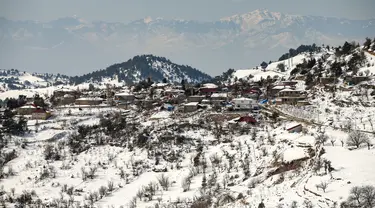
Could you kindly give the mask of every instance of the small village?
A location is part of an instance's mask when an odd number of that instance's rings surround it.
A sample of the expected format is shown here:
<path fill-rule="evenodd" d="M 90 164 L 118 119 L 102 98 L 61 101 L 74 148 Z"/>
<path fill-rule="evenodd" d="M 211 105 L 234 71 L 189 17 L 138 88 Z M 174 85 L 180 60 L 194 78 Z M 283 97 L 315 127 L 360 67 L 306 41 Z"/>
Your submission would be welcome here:
<path fill-rule="evenodd" d="M 336 59 L 345 62 L 331 51 L 313 53 L 303 53 L 293 58 L 297 63 L 294 69 L 289 65 L 283 73 L 279 66 L 289 60 L 233 71 L 231 75 L 199 82 L 181 79 L 169 82 L 166 78 L 153 78 L 150 74 L 133 83 L 120 82 L 116 77 L 93 80 L 77 84 L 45 85 L 39 88 L 33 86 L 1 92 L 10 98 L 2 99 L 0 136 L 2 151 L 0 161 L 0 207 L 34 205 L 38 207 L 121 207 L 168 208 L 237 207 L 324 208 L 351 208 L 344 203 L 353 203 L 352 198 L 358 190 L 373 189 L 375 178 L 372 164 L 375 148 L 373 140 L 375 116 L 374 59 L 371 54 L 363 54 L 369 64 L 354 73 L 349 70 L 336 78 Z M 320 59 L 333 67 L 325 70 Z M 33 77 L 24 73 L 19 75 L 21 79 Z M 305 67 L 311 68 L 311 72 L 305 73 Z M 35 86 L 44 84 L 35 81 Z"/>
<path fill-rule="evenodd" d="M 77 109 L 107 108 L 116 109 L 122 112 L 128 112 L 131 110 L 138 112 L 146 111 L 149 116 L 156 113 L 165 111 L 170 112 L 177 117 L 183 115 L 206 109 L 216 114 L 226 115 L 224 119 L 231 125 L 241 123 L 255 125 L 262 119 L 261 109 L 269 109 L 268 106 L 291 105 L 297 107 L 303 107 L 311 104 L 307 99 L 308 96 L 304 86 L 304 81 L 305 77 L 299 76 L 293 80 L 273 79 L 269 77 L 258 82 L 249 82 L 241 80 L 229 85 L 219 86 L 212 83 L 206 83 L 193 86 L 192 84 L 153 83 L 150 77 L 148 80 L 150 86 L 136 90 L 136 86 L 128 87 L 119 87 L 115 85 L 107 84 L 105 89 L 95 88 L 84 89 L 60 88 L 54 90 L 52 96 L 46 98 L 45 100 L 37 94 L 31 97 L 20 95 L 16 101 L 17 105 L 16 109 L 11 104 L 3 107 L 1 111 L 2 115 L 7 110 L 11 109 L 15 114 L 30 120 L 53 120 L 56 113 L 63 109 Z M 356 85 L 362 82 L 361 86 L 365 86 L 370 77 L 366 76 L 348 76 L 345 87 L 341 87 L 340 90 L 345 91 L 353 91 L 351 85 Z M 335 79 L 322 77 L 318 80 L 325 91 L 335 91 Z M 270 114 L 271 112 L 264 110 L 263 113 Z M 302 125 L 299 123 L 289 129 Z M 159 116 L 155 116 L 150 119 L 156 119 Z M 371 88 L 371 84 L 367 87 Z"/>
<path fill-rule="evenodd" d="M 206 83 L 199 86 L 185 85 L 166 83 L 153 83 L 146 89 L 135 91 L 133 87 L 118 87 L 107 84 L 105 89 L 77 89 L 61 88 L 54 91 L 51 97 L 39 102 L 39 95 L 28 97 L 20 95 L 17 101 L 18 107 L 13 110 L 18 116 L 22 116 L 31 120 L 53 120 L 55 113 L 62 109 L 79 108 L 77 109 L 96 108 L 116 108 L 121 111 L 126 112 L 130 110 L 139 111 L 149 111 L 150 114 L 165 111 L 169 111 L 176 115 L 192 113 L 201 109 L 208 109 L 213 112 L 233 116 L 228 116 L 230 123 L 235 123 L 242 122 L 252 124 L 256 124 L 261 117 L 260 114 L 262 105 L 292 105 L 299 106 L 310 105 L 306 100 L 306 94 L 303 89 L 303 82 L 297 80 L 293 81 L 279 81 L 265 88 L 262 87 L 260 83 L 246 83 L 241 80 L 232 85 L 225 86 L 221 86 L 211 83 Z M 3 108 L 2 113 L 6 110 Z M 6 107 L 13 107 L 9 105 Z"/>

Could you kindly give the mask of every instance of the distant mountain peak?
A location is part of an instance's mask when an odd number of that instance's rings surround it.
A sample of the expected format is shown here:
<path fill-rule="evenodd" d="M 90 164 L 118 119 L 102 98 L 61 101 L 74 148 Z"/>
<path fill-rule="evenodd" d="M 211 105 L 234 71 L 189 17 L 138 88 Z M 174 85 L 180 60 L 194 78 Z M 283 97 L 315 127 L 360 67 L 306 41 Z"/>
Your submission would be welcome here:
<path fill-rule="evenodd" d="M 153 19 L 149 16 L 144 18 L 144 23 L 148 24 L 149 23 L 153 21 Z"/>
<path fill-rule="evenodd" d="M 279 20 L 284 16 L 289 16 L 291 15 L 286 15 L 279 12 L 272 12 L 267 9 L 259 9 L 243 14 L 238 14 L 231 16 L 222 18 L 221 20 L 224 21 L 234 21 L 245 20 L 253 22 L 255 24 L 257 24 L 262 21 L 266 19 L 273 20 Z"/>
<path fill-rule="evenodd" d="M 179 83 L 184 80 L 190 83 L 198 83 L 205 80 L 210 80 L 211 76 L 189 66 L 176 64 L 164 57 L 155 56 L 151 54 L 146 54 L 144 55 L 137 55 L 125 62 L 112 65 L 103 70 L 96 71 L 82 76 L 72 78 L 72 81 L 77 84 L 88 82 L 97 82 L 99 83 L 106 79 L 115 80 L 116 78 L 119 83 L 134 84 L 146 79 L 147 79 L 150 75 L 155 82 L 162 82 L 164 78 L 173 83 Z"/>

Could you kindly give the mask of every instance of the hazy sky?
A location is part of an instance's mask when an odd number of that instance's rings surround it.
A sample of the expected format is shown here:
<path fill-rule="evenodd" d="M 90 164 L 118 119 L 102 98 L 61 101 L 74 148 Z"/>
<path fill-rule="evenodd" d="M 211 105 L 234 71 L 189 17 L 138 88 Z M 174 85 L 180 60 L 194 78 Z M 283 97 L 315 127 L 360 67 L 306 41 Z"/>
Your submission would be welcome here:
<path fill-rule="evenodd" d="M 324 16 L 341 17 L 352 19 L 367 19 L 375 17 L 375 13 L 372 8 L 375 8 L 375 0 L 0 0 L 0 15 L 10 19 L 19 20 L 32 20 L 47 21 L 63 17 L 76 15 L 84 19 L 91 20 L 98 20 L 122 22 L 128 22 L 149 16 L 154 17 L 162 17 L 168 19 L 176 18 L 181 19 L 200 20 L 204 21 L 217 19 L 235 14 L 248 12 L 257 9 L 266 9 L 279 12 L 295 14 Z"/>

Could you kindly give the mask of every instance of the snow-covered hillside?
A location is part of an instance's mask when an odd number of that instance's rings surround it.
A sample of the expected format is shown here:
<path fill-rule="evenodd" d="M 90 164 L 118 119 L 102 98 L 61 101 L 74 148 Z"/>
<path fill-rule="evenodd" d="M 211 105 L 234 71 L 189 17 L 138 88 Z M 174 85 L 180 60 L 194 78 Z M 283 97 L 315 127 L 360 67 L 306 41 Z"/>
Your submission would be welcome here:
<path fill-rule="evenodd" d="M 318 59 L 322 57 L 324 53 L 322 52 L 320 53 L 315 53 L 310 56 L 310 53 L 303 53 L 291 58 L 281 61 L 273 62 L 268 65 L 265 69 L 263 69 L 259 66 L 249 69 L 239 69 L 234 72 L 231 80 L 233 83 L 234 79 L 249 79 L 254 81 L 258 81 L 262 78 L 265 79 L 268 77 L 272 78 L 276 77 L 288 79 L 290 77 L 290 73 L 292 69 L 293 69 L 299 64 L 303 63 L 303 61 L 312 58 Z M 286 70 L 280 70 L 278 67 L 279 64 L 284 65 L 285 69 Z"/>
<path fill-rule="evenodd" d="M 288 133 L 284 128 L 292 123 L 284 120 L 272 125 L 266 120 L 260 120 L 262 126 L 252 127 L 246 133 L 233 129 L 229 132 L 223 131 L 217 126 L 207 121 L 207 116 L 216 116 L 207 111 L 182 116 L 175 113 L 167 113 L 163 116 L 154 116 L 152 120 L 146 119 L 146 115 L 133 112 L 129 114 L 138 129 L 132 133 L 125 130 L 132 127 L 113 117 L 112 124 L 100 115 L 116 113 L 112 108 L 98 109 L 60 109 L 54 119 L 41 122 L 29 121 L 27 126 L 33 131 L 22 137 L 13 137 L 4 152 L 15 150 L 17 156 L 5 165 L 1 182 L 3 196 L 15 198 L 33 192 L 32 199 L 55 206 L 59 204 L 73 204 L 77 207 L 87 205 L 95 207 L 147 207 L 176 205 L 180 207 L 194 207 L 201 203 L 208 207 L 215 205 L 221 207 L 255 207 L 262 201 L 268 207 L 289 207 L 296 202 L 298 207 L 307 204 L 327 208 L 346 199 L 352 186 L 375 185 L 373 161 L 375 161 L 375 149 L 362 148 L 350 151 L 337 140 L 348 138 L 348 133 L 328 126 L 322 130 L 329 140 L 315 147 L 316 138 L 321 134 L 316 126 L 303 124 L 304 133 Z M 118 132 L 101 129 L 105 125 L 111 125 L 120 132 L 129 132 L 124 135 Z M 324 169 L 324 165 L 328 160 L 333 169 L 329 174 Z M 80 133 L 74 133 L 76 127 L 81 125 L 86 126 L 81 128 Z M 87 142 L 73 144 L 73 138 Z M 119 125 L 126 125 L 124 130 L 117 129 Z M 336 140 L 336 145 L 331 145 L 331 140 Z M 151 111 L 151 115 L 160 113 Z"/>
<path fill-rule="evenodd" d="M 69 83 L 69 77 L 62 75 L 42 74 L 26 72 L 21 72 L 18 70 L 10 69 L 12 70 L 0 70 L 0 92 L 11 90 L 22 89 L 29 89 L 42 88 L 54 85 L 60 85 Z"/>
<path fill-rule="evenodd" d="M 374 70 L 375 57 L 364 48 L 346 42 L 343 47 L 336 49 L 326 49 L 293 57 L 293 67 L 278 70 L 283 62 L 287 67 L 289 60 L 269 64 L 264 71 L 259 69 L 237 70 L 228 78 L 232 81 L 242 79 L 242 86 L 256 85 L 258 80 L 276 75 L 291 80 L 298 79 L 296 88 L 305 94 L 304 105 L 268 102 L 260 104 L 261 110 L 243 111 L 232 111 L 225 107 L 220 108 L 207 100 L 202 104 L 187 105 L 187 100 L 170 104 L 159 101 L 172 96 L 162 93 L 162 89 L 155 90 L 145 87 L 144 96 L 137 101 L 154 101 L 148 106 L 135 102 L 122 108 L 104 104 L 89 106 L 62 105 L 51 109 L 53 116 L 46 120 L 27 119 L 27 130 L 21 126 L 24 117 L 6 118 L 10 113 L 4 113 L 3 130 L 0 134 L 0 206 L 9 207 L 41 206 L 58 207 L 114 207 L 147 208 L 151 207 L 206 208 L 224 207 L 229 208 L 244 207 L 291 208 L 301 207 L 306 208 L 373 208 L 375 203 L 375 144 L 374 136 L 375 108 Z M 268 95 L 267 88 L 280 83 L 260 82 L 259 86 L 263 98 L 276 99 L 278 95 Z M 123 67 L 120 71 L 126 69 L 125 63 L 87 77 L 95 78 Z M 230 102 L 242 88 L 225 89 Z M 170 73 L 158 62 L 153 62 L 159 73 Z M 89 83 L 102 83 L 93 79 L 73 87 L 88 87 Z M 237 122 L 242 118 L 252 120 L 247 122 Z M 36 90 L 54 89 L 54 86 Z M 125 98 L 130 97 L 127 87 Z"/>

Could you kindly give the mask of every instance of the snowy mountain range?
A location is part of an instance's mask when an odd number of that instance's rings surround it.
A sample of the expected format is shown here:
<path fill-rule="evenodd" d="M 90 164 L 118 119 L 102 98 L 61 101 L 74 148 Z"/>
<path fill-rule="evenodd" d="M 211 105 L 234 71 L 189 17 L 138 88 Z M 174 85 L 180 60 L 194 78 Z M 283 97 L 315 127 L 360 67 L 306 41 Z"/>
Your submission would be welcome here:
<path fill-rule="evenodd" d="M 258 10 L 245 14 L 227 17 L 211 22 L 201 22 L 185 20 L 168 20 L 160 18 L 154 19 L 149 17 L 126 24 L 100 21 L 90 22 L 77 17 L 67 17 L 48 22 L 26 21 L 16 21 L 0 18 L 0 63 L 2 68 L 15 68 L 40 72 L 68 72 L 72 75 L 87 73 L 134 56 L 138 54 L 154 54 L 171 58 L 179 63 L 188 63 L 195 66 L 212 75 L 221 73 L 230 67 L 237 68 L 244 68 L 258 64 L 259 60 L 271 60 L 288 49 L 303 44 L 329 44 L 336 45 L 341 44 L 346 40 L 363 40 L 364 37 L 375 34 L 375 20 L 350 20 L 346 19 L 283 14 L 266 10 Z"/>

